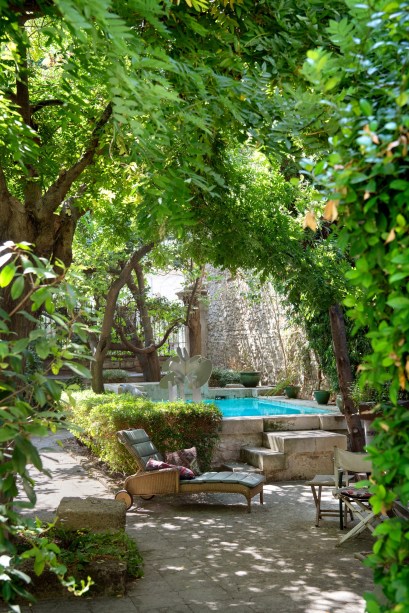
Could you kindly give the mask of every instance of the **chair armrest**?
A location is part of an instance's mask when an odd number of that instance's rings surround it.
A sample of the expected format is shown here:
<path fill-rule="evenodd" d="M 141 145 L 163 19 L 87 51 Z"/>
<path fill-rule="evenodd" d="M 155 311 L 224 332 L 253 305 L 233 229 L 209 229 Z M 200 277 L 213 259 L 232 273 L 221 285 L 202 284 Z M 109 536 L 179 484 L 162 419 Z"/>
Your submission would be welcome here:
<path fill-rule="evenodd" d="M 156 471 L 148 471 L 139 473 L 128 477 L 125 481 L 124 486 L 128 493 L 135 495 L 155 495 L 175 493 L 179 493 L 179 472 L 177 469 L 169 468 Z"/>

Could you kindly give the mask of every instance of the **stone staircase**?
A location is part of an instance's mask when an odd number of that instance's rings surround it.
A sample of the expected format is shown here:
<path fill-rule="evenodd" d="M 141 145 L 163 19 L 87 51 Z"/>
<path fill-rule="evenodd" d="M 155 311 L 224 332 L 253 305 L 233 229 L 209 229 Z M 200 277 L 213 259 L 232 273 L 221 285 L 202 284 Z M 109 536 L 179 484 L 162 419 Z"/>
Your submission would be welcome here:
<path fill-rule="evenodd" d="M 331 474 L 333 470 L 333 462 L 334 446 L 345 449 L 347 441 L 344 434 L 336 433 L 323 430 L 288 430 L 286 431 L 262 432 L 262 447 L 250 446 L 243 446 L 240 451 L 240 460 L 257 468 L 263 472 L 268 480 L 279 481 L 299 479 L 310 479 L 316 474 Z"/>

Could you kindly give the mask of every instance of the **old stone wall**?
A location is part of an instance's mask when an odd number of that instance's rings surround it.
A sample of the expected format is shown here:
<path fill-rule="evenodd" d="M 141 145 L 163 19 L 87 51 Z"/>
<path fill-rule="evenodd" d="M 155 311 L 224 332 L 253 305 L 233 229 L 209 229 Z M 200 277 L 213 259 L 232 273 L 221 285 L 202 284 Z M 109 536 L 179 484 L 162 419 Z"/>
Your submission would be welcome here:
<path fill-rule="evenodd" d="M 270 385 L 289 375 L 304 386 L 309 381 L 316 379 L 316 369 L 304 334 L 300 329 L 290 325 L 285 315 L 282 300 L 270 283 L 266 283 L 262 288 L 252 284 L 251 279 L 247 280 L 244 274 L 239 274 L 233 278 L 229 273 L 221 273 L 211 270 L 207 284 L 208 299 L 207 328 L 207 356 L 212 360 L 214 367 L 231 368 L 237 370 L 256 370 L 262 372 L 262 383 Z"/>

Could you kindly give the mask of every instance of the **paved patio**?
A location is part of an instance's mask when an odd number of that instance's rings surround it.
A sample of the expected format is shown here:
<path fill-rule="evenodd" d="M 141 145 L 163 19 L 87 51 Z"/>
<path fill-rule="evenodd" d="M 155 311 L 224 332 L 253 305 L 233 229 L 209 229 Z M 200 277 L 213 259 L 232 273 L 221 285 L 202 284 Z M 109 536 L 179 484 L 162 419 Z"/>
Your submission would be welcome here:
<path fill-rule="evenodd" d="M 362 613 L 364 609 L 363 593 L 372 589 L 371 573 L 354 558 L 354 552 L 371 549 L 371 537 L 367 531 L 339 548 L 335 547 L 339 531 L 336 518 L 326 518 L 318 529 L 314 525 L 315 511 L 310 489 L 300 482 L 280 483 L 266 485 L 264 507 L 254 499 L 251 514 L 246 513 L 245 497 L 225 494 L 156 498 L 150 501 L 137 501 L 142 506 L 127 513 L 127 531 L 137 542 L 145 561 L 145 577 L 132 584 L 125 598 L 70 598 L 66 600 L 44 600 L 30 607 L 22 607 L 23 612 L 46 613 L 132 613 L 138 612 L 189 613 L 212 611 L 299 613 Z M 46 519 L 52 518 L 62 496 L 95 496 L 111 498 L 113 485 L 97 472 L 90 472 L 81 458 L 71 455 L 56 445 L 56 439 L 70 435 L 61 434 L 39 443 L 46 455 L 44 462 L 52 474 L 52 479 L 40 474 L 38 478 L 38 495 L 37 515 Z M 336 508 L 336 503 L 328 491 L 325 499 Z"/>

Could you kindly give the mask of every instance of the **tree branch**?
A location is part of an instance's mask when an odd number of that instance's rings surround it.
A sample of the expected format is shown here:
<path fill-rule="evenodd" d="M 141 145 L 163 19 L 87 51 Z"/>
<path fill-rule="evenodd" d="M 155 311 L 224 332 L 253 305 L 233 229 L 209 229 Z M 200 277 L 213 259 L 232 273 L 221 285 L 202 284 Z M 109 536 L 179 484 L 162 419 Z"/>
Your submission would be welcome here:
<path fill-rule="evenodd" d="M 162 339 L 159 343 L 153 343 L 147 347 L 139 347 L 127 339 L 124 332 L 123 328 L 116 323 L 115 328 L 119 335 L 122 341 L 126 348 L 135 353 L 143 354 L 147 354 L 152 353 L 164 345 L 169 336 L 174 329 L 184 323 L 184 320 L 178 319 L 173 322 L 166 331 Z"/>
<path fill-rule="evenodd" d="M 44 100 L 30 106 L 31 114 L 32 115 L 43 108 L 51 106 L 62 106 L 64 103 L 64 101 L 56 99 L 50 99 L 48 100 Z"/>
<path fill-rule="evenodd" d="M 61 204 L 73 183 L 82 173 L 93 162 L 94 156 L 98 147 L 103 129 L 111 117 L 113 104 L 109 103 L 96 124 L 92 133 L 88 147 L 83 155 L 70 169 L 61 171 L 59 177 L 50 187 L 41 199 L 42 206 L 40 212 L 40 217 L 47 218 L 51 214 L 55 212 L 59 205 Z"/>

